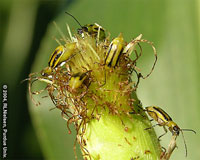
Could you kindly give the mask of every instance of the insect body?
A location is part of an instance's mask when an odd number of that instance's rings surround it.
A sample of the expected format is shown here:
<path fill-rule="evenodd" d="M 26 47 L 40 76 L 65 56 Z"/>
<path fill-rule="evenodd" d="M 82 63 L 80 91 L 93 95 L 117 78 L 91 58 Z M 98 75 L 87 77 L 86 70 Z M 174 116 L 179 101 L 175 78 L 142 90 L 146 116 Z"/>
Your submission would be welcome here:
<path fill-rule="evenodd" d="M 103 41 L 104 40 L 106 36 L 105 34 L 105 30 L 99 25 L 95 23 L 96 24 L 87 24 L 81 27 L 81 29 L 78 29 L 78 34 L 83 35 L 84 35 L 84 31 L 85 32 L 92 36 L 96 37 L 101 41 Z"/>
<path fill-rule="evenodd" d="M 50 57 L 49 61 L 48 62 L 49 67 L 55 68 L 63 62 L 64 62 L 71 58 L 76 48 L 76 43 L 74 42 L 72 43 L 68 43 L 64 46 L 61 46 L 63 45 L 57 47 L 54 51 Z"/>
<path fill-rule="evenodd" d="M 179 128 L 179 127 L 165 111 L 160 108 L 156 106 L 148 106 L 150 107 L 146 107 L 145 110 L 151 118 L 152 118 L 159 123 L 153 126 L 152 127 L 156 126 L 156 125 L 163 126 L 163 127 L 165 131 L 165 133 L 159 137 L 159 138 L 166 134 L 167 133 L 167 129 L 165 127 L 167 126 L 169 130 L 172 134 L 174 136 L 178 136 L 180 133 L 181 131 L 183 138 L 184 142 L 186 151 L 186 157 L 187 155 L 187 148 L 186 144 L 183 134 L 182 130 L 183 131 L 191 131 L 196 134 L 197 133 L 193 130 L 189 129 L 183 129 Z M 149 129 L 148 127 L 147 129 Z"/>
<path fill-rule="evenodd" d="M 45 77 L 49 77 L 52 72 L 52 68 L 50 67 L 45 67 L 43 70 L 42 68 L 41 75 Z"/>
<path fill-rule="evenodd" d="M 118 61 L 120 55 L 123 49 L 124 44 L 124 40 L 122 35 L 120 32 L 120 34 L 117 38 L 113 39 L 113 40 L 110 44 L 108 49 L 106 53 L 105 64 L 110 67 L 115 67 Z"/>
<path fill-rule="evenodd" d="M 84 37 L 84 33 L 87 33 L 92 36 L 97 37 L 98 40 L 102 41 L 106 38 L 105 29 L 104 29 L 99 25 L 97 23 L 91 24 L 87 24 L 83 26 L 80 23 L 73 15 L 67 12 L 64 12 L 73 18 L 78 24 L 81 28 L 77 30 L 79 32 L 77 33 L 83 36 L 81 37 Z"/>
<path fill-rule="evenodd" d="M 73 75 L 72 76 L 69 81 L 68 84 L 71 88 L 73 90 L 79 88 L 82 84 L 86 78 L 87 76 L 87 72 L 85 73 L 81 73 L 79 72 Z"/>

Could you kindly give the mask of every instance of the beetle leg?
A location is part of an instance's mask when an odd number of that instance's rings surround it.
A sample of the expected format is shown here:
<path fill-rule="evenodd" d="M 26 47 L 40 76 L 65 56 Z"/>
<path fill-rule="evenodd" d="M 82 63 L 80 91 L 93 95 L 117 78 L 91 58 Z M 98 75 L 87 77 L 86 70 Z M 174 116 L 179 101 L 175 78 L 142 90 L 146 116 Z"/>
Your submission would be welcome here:
<path fill-rule="evenodd" d="M 158 137 L 158 140 L 161 141 L 160 138 L 166 134 L 168 130 L 167 130 L 165 126 L 163 126 L 165 133 L 164 133 Z"/>
<path fill-rule="evenodd" d="M 144 130 L 148 130 L 153 128 L 157 126 L 158 125 L 160 124 L 156 124 L 152 126 L 144 129 Z"/>

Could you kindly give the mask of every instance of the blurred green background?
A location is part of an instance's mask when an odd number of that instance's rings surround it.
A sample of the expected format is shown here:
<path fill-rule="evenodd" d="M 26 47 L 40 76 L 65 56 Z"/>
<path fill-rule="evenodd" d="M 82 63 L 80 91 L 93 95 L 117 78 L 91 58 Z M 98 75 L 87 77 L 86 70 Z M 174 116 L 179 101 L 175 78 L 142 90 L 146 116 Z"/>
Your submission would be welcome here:
<path fill-rule="evenodd" d="M 96 22 L 101 25 L 115 37 L 122 32 L 127 42 L 142 33 L 143 38 L 152 41 L 157 48 L 158 56 L 158 62 L 152 75 L 147 79 L 141 81 L 138 91 L 138 95 L 144 106 L 153 105 L 158 105 L 169 113 L 175 122 L 182 128 L 190 128 L 197 131 L 197 135 L 187 132 L 184 133 L 188 149 L 188 160 L 200 160 L 200 154 L 200 73 L 199 69 L 200 63 L 200 0 L 100 0 L 86 0 L 82 1 L 74 0 L 28 0 L 0 0 L 0 53 L 1 89 L 3 84 L 8 84 L 8 148 L 8 159 L 63 159 L 74 160 L 73 146 L 75 138 L 75 132 L 71 135 L 68 134 L 66 123 L 60 115 L 60 111 L 56 110 L 49 111 L 49 109 L 54 107 L 50 100 L 47 98 L 34 97 L 40 99 L 41 105 L 38 107 L 34 106 L 29 97 L 27 99 L 27 82 L 20 84 L 20 81 L 28 77 L 29 72 L 38 72 L 47 65 L 48 58 L 57 45 L 54 37 L 60 38 L 58 32 L 52 22 L 55 21 L 67 36 L 66 23 L 70 25 L 71 28 L 74 33 L 79 26 L 73 19 L 63 12 L 67 11 L 72 14 L 79 20 L 82 25 Z M 154 59 L 152 51 L 145 44 L 144 49 L 144 55 L 139 65 L 145 74 L 149 71 Z M 183 141 L 181 135 L 177 140 L 178 148 L 174 152 L 171 159 L 175 160 L 180 159 L 186 159 Z M 166 135 L 161 142 L 163 146 L 167 147 L 171 134 Z M 157 127 L 156 130 L 158 134 L 163 132 L 162 128 Z M 45 86 L 44 84 L 39 84 L 41 88 Z"/>

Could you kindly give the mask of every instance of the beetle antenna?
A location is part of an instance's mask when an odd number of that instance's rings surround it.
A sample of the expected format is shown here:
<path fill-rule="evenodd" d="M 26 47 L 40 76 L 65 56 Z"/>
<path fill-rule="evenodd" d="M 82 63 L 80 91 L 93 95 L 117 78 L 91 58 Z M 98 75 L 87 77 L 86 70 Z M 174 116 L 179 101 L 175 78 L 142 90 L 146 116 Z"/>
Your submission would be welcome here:
<path fill-rule="evenodd" d="M 180 129 L 183 131 L 190 131 L 196 134 L 196 131 L 195 131 L 191 129 Z"/>
<path fill-rule="evenodd" d="M 186 156 L 187 158 L 187 147 L 185 139 L 183 133 L 183 131 L 190 131 L 196 134 L 196 131 L 195 131 L 191 129 L 180 129 L 180 131 L 181 131 L 184 142 L 186 153 L 185 157 Z"/>
<path fill-rule="evenodd" d="M 186 143 L 183 132 L 181 131 L 183 130 L 180 130 L 182 134 L 183 139 L 185 147 L 185 152 L 186 150 L 185 155 L 187 158 L 187 147 Z"/>
<path fill-rule="evenodd" d="M 78 20 L 71 14 L 65 11 L 65 13 L 72 17 L 80 26 L 82 29 L 82 26 Z"/>

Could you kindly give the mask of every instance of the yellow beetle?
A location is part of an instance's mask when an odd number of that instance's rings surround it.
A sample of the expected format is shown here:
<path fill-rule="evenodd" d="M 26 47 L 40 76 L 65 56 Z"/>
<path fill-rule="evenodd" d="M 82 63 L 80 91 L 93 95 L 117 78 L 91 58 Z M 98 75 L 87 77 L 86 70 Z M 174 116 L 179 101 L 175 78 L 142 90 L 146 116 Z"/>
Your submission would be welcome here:
<path fill-rule="evenodd" d="M 121 53 L 123 49 L 124 44 L 124 40 L 122 35 L 120 32 L 119 36 L 114 39 L 113 40 L 110 44 L 106 53 L 105 64 L 106 65 L 110 67 L 115 67 L 119 59 Z"/>
<path fill-rule="evenodd" d="M 87 24 L 81 27 L 81 29 L 78 29 L 78 34 L 83 35 L 84 33 L 85 32 L 92 36 L 97 37 L 98 37 L 100 41 L 102 41 L 106 38 L 105 31 L 101 26 L 96 23 L 94 24 Z M 98 35 L 98 31 L 99 33 L 99 38 Z"/>
<path fill-rule="evenodd" d="M 61 46 L 63 45 L 57 47 L 51 55 L 49 60 L 48 63 L 49 67 L 54 68 L 58 67 L 57 66 L 62 64 L 62 62 L 65 62 L 70 59 L 75 51 L 76 47 L 76 43 L 74 42 L 72 43 L 68 43 L 64 46 Z"/>
<path fill-rule="evenodd" d="M 87 76 L 87 72 L 85 73 L 81 73 L 79 72 L 71 76 L 71 78 L 69 80 L 68 84 L 71 88 L 73 90 L 79 88 L 83 83 Z"/>
<path fill-rule="evenodd" d="M 84 32 L 85 32 L 92 36 L 96 37 L 101 41 L 105 40 L 106 36 L 105 31 L 105 29 L 104 29 L 99 25 L 97 23 L 91 24 L 87 24 L 83 26 L 82 26 L 78 20 L 71 14 L 67 12 L 64 12 L 73 18 L 78 24 L 81 28 L 77 30 L 78 34 L 82 35 L 84 38 Z"/>
<path fill-rule="evenodd" d="M 183 131 L 191 131 L 196 134 L 196 132 L 194 130 L 190 129 L 183 129 L 179 128 L 179 127 L 165 111 L 160 108 L 156 106 L 148 106 L 150 107 L 146 107 L 145 110 L 151 118 L 152 118 L 157 122 L 159 123 L 157 124 L 152 126 L 151 128 L 156 126 L 156 125 L 163 126 L 163 127 L 165 131 L 165 133 L 158 137 L 160 138 L 167 133 L 167 131 L 166 126 L 167 126 L 169 130 L 172 134 L 174 136 L 178 136 L 180 133 L 181 131 L 183 138 L 185 146 L 186 154 L 187 157 L 187 148 L 186 144 L 183 134 L 182 130 Z M 149 129 L 150 129 L 150 128 L 146 128 Z"/>
<path fill-rule="evenodd" d="M 45 77 L 51 76 L 50 75 L 52 72 L 52 68 L 50 67 L 46 67 L 41 71 L 41 75 Z"/>

